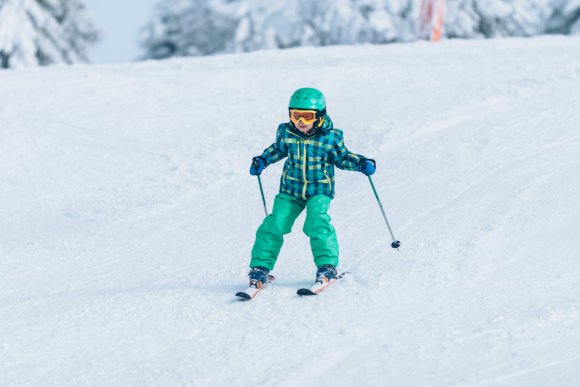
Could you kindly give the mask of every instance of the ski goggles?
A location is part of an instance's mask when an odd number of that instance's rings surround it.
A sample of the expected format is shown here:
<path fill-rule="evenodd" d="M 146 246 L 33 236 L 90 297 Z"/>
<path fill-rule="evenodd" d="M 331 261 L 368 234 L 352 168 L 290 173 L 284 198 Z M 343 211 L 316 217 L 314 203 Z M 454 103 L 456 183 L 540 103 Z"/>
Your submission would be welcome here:
<path fill-rule="evenodd" d="M 304 125 L 309 125 L 313 123 L 317 120 L 317 111 L 313 110 L 308 110 L 290 109 L 289 113 L 290 119 L 295 125 L 302 121 Z"/>

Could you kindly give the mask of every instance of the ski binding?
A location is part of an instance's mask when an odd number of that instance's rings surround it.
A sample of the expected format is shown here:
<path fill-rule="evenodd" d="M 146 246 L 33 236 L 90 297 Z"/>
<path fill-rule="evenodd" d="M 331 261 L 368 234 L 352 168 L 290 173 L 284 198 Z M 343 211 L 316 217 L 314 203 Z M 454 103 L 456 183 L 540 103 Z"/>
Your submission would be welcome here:
<path fill-rule="evenodd" d="M 310 296 L 319 294 L 331 285 L 340 279 L 342 279 L 346 275 L 351 273 L 347 272 L 344 272 L 339 275 L 333 279 L 327 282 L 318 282 L 310 288 L 302 288 L 297 291 L 298 296 Z"/>
<path fill-rule="evenodd" d="M 259 286 L 249 286 L 246 290 L 238 292 L 234 294 L 242 300 L 250 300 L 254 298 L 261 290 L 265 288 L 276 279 L 276 277 L 272 275 L 268 275 L 268 279 L 266 283 Z"/>

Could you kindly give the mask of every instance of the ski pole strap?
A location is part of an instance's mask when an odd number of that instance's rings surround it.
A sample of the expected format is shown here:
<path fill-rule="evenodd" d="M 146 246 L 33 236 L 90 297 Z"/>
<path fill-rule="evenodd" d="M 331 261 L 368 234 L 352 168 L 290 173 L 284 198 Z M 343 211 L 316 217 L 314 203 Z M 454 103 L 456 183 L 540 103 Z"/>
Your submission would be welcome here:
<path fill-rule="evenodd" d="M 255 175 L 257 176 L 260 190 L 262 199 L 265 212 L 266 216 L 268 215 L 268 212 L 266 204 L 265 198 L 261 181 L 260 175 Z"/>
<path fill-rule="evenodd" d="M 380 208 L 385 221 L 393 241 L 393 242 L 390 247 L 396 248 L 400 247 L 401 243 L 397 240 L 396 239 L 389 223 L 385 212 L 382 204 L 375 187 L 372 179 L 371 176 L 367 176 L 368 178 Z"/>

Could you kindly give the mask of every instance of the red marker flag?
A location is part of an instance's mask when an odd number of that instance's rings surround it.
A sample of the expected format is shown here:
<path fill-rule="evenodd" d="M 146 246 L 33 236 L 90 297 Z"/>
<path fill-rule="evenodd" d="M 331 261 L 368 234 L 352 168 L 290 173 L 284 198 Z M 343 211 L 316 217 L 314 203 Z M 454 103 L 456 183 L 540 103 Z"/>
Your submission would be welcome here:
<path fill-rule="evenodd" d="M 419 39 L 427 39 L 436 42 L 440 41 L 443 35 L 445 0 L 422 0 L 421 3 L 419 26 Z"/>

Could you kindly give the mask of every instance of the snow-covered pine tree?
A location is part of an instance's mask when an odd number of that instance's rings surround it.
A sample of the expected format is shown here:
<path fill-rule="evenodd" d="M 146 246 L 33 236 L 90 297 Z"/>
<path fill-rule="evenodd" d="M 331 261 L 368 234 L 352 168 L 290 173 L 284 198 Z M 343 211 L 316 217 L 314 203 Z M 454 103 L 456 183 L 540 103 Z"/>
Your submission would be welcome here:
<path fill-rule="evenodd" d="M 157 5 L 156 16 L 144 29 L 141 41 L 145 51 L 145 58 L 159 59 L 175 56 L 206 55 L 218 53 L 247 51 L 272 48 L 285 48 L 306 45 L 322 45 L 368 43 L 381 43 L 413 39 L 415 18 L 411 17 L 414 0 L 229 0 L 164 0 Z"/>
<path fill-rule="evenodd" d="M 468 38 L 474 38 L 483 37 L 487 38 L 517 36 L 532 36 L 550 33 L 568 34 L 575 33 L 574 26 L 580 21 L 580 0 L 447 0 L 447 6 L 445 28 L 447 37 Z"/>
<path fill-rule="evenodd" d="M 71 64 L 88 60 L 86 50 L 89 45 L 97 41 L 98 35 L 95 29 L 85 16 L 84 7 L 79 0 L 0 0 L 0 68 L 16 68 L 20 67 L 61 63 Z"/>
<path fill-rule="evenodd" d="M 188 56 L 207 55 L 232 51 L 231 47 L 240 17 L 243 4 L 239 1 L 217 0 L 162 0 L 156 8 L 156 16 L 142 31 L 142 44 L 146 50 L 145 58 L 159 59 L 178 56 Z"/>
<path fill-rule="evenodd" d="M 142 44 L 146 52 L 144 57 L 158 59 L 176 56 L 207 55 L 220 53 L 282 48 L 310 45 L 317 46 L 340 44 L 383 43 L 416 40 L 421 0 L 182 0 L 160 0 L 156 15 L 143 31 Z M 506 36 L 529 36 L 547 33 L 580 33 L 580 0 L 446 0 L 444 36 L 455 38 L 486 38 Z"/>

